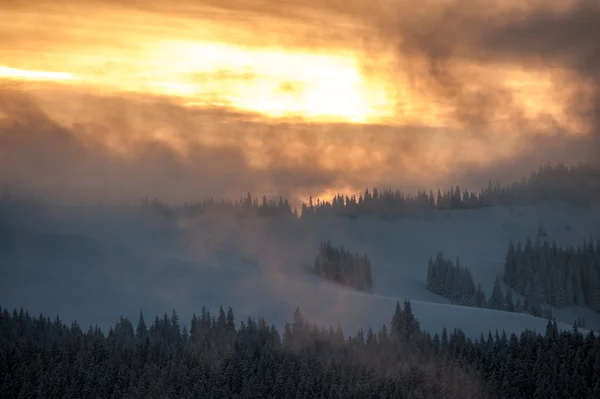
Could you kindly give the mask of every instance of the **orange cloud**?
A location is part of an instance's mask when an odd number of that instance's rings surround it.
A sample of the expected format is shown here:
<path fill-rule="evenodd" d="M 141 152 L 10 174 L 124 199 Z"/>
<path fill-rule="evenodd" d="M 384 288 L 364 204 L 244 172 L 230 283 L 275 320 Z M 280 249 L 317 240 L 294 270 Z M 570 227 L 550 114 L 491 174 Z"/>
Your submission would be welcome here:
<path fill-rule="evenodd" d="M 578 143 L 596 133 L 600 114 L 598 60 L 595 54 L 593 17 L 599 13 L 593 2 L 485 2 L 429 0 L 417 7 L 409 0 L 377 1 L 205 1 L 200 4 L 186 0 L 171 4 L 155 1 L 95 1 L 86 3 L 39 1 L 34 8 L 28 1 L 5 1 L 0 18 L 0 79 L 4 80 L 0 113 L 4 147 L 3 180 L 35 182 L 39 188 L 45 174 L 54 184 L 70 186 L 59 192 L 75 192 L 79 186 L 97 195 L 103 188 L 126 195 L 162 194 L 159 183 L 169 179 L 173 199 L 203 196 L 210 192 L 235 195 L 250 190 L 305 196 L 308 191 L 324 194 L 340 189 L 360 189 L 373 184 L 431 186 L 474 166 L 487 169 L 522 156 L 537 162 L 555 158 L 554 143 Z M 560 157 L 582 158 L 584 154 L 561 152 Z M 125 175 L 139 183 L 138 187 L 122 183 Z M 51 135 L 58 130 L 66 134 L 67 142 Z M 42 142 L 52 150 L 40 156 Z M 80 167 L 50 167 L 46 162 Z M 9 149 L 28 155 L 12 156 Z M 198 159 L 210 159 L 218 168 Z M 225 190 L 223 180 L 234 188 Z M 211 178 L 205 169 L 220 176 Z M 538 45 L 542 37 L 548 44 Z"/>
<path fill-rule="evenodd" d="M 465 121 L 489 124 L 502 129 L 533 125 L 539 130 L 559 127 L 572 132 L 584 132 L 590 129 L 585 120 L 567 111 L 570 94 L 561 89 L 566 81 L 571 87 L 580 81 L 579 77 L 560 70 L 494 62 L 465 58 L 460 53 L 477 47 L 469 34 L 482 30 L 478 17 L 502 21 L 502 11 L 523 10 L 524 6 L 495 4 L 485 8 L 476 3 L 468 7 L 459 1 L 448 2 L 430 1 L 420 8 L 404 1 L 367 3 L 355 0 L 341 6 L 335 2 L 209 2 L 200 5 L 185 1 L 173 7 L 149 0 L 145 2 L 127 2 L 95 1 L 84 7 L 71 3 L 58 7 L 49 2 L 42 2 L 35 8 L 17 5 L 4 13 L 1 36 L 9 38 L 0 53 L 3 65 L 0 76 L 29 75 L 51 70 L 55 77 L 75 77 L 77 83 L 96 89 L 165 95 L 180 99 L 189 106 L 219 106 L 257 113 L 268 117 L 358 123 L 415 124 L 429 126 L 462 126 Z M 532 2 L 524 11 L 548 8 Z M 472 33 L 467 26 L 477 21 Z M 44 24 L 38 23 L 43 14 Z"/>

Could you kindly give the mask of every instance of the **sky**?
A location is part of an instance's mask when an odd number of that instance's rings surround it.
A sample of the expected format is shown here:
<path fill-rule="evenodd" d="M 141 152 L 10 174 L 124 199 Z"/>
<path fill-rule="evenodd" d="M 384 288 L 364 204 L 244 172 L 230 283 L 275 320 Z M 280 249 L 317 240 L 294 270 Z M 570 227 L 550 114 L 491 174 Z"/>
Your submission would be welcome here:
<path fill-rule="evenodd" d="M 282 195 L 298 202 L 311 196 L 329 199 L 334 192 L 356 192 L 372 186 L 398 187 L 408 191 L 458 184 L 475 190 L 491 179 L 512 180 L 528 174 L 543 163 L 589 161 L 600 151 L 600 8 L 597 1 L 578 0 L 422 0 L 219 0 L 166 2 L 155 0 L 28 1 L 6 0 L 0 6 L 0 166 L 0 182 L 14 189 L 67 201 L 136 201 L 145 194 L 172 202 L 189 201 L 208 196 L 237 198 L 245 193 Z"/>

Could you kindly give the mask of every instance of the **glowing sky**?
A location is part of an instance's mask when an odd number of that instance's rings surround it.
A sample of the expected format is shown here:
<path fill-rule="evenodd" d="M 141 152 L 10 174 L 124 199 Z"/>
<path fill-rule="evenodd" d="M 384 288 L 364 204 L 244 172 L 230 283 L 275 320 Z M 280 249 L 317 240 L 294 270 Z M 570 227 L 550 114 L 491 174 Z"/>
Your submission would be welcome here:
<path fill-rule="evenodd" d="M 0 112 L 5 148 L 16 143 L 5 138 L 16 133 L 15 122 L 39 113 L 91 149 L 118 158 L 120 166 L 139 174 L 140 140 L 164 147 L 184 171 L 199 147 L 239 149 L 243 168 L 260 174 L 249 188 L 281 192 L 280 176 L 292 170 L 311 170 L 310 175 L 333 174 L 329 182 L 317 184 L 317 192 L 382 183 L 416 182 L 440 178 L 465 165 L 476 164 L 488 167 L 532 148 L 528 136 L 585 137 L 595 133 L 597 90 L 597 47 L 592 40 L 598 7 L 586 1 L 479 2 L 430 0 L 417 4 L 408 0 L 366 1 L 235 1 L 180 1 L 170 4 L 153 0 L 127 1 L 56 2 L 11 0 L 0 5 L 0 79 L 4 93 Z M 5 180 L 32 179 L 34 171 L 5 161 Z M 298 177 L 299 190 L 306 190 L 312 177 Z"/>
<path fill-rule="evenodd" d="M 272 35 L 262 39 L 260 33 L 234 21 L 210 21 L 207 8 L 198 8 L 204 18 L 173 16 L 158 16 L 154 13 L 132 9 L 121 9 L 115 6 L 97 5 L 87 8 L 77 7 L 38 9 L 18 9 L 5 16 L 4 31 L 10 31 L 13 45 L 2 48 L 0 75 L 5 77 L 57 81 L 69 76 L 73 83 L 112 90 L 165 95 L 178 98 L 188 105 L 217 105 L 258 113 L 270 117 L 292 116 L 313 120 L 360 122 L 378 121 L 392 115 L 392 101 L 384 83 L 362 73 L 357 52 L 350 48 L 291 48 L 273 41 Z M 266 17 L 254 17 L 256 25 L 268 24 Z"/>

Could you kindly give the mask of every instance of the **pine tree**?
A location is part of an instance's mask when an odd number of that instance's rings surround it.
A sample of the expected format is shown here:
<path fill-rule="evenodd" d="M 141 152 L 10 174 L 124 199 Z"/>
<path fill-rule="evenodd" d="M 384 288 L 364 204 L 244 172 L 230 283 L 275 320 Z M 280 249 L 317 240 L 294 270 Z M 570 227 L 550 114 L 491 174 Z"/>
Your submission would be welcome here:
<path fill-rule="evenodd" d="M 518 276 L 517 269 L 517 262 L 515 248 L 513 243 L 511 239 L 508 244 L 508 248 L 505 261 L 505 267 L 504 280 L 506 284 L 512 287 L 516 286 Z"/>
<path fill-rule="evenodd" d="M 441 335 L 441 341 L 442 349 L 446 350 L 449 344 L 447 330 L 446 327 L 443 327 Z"/>
<path fill-rule="evenodd" d="M 433 262 L 431 258 L 429 258 L 427 271 L 426 286 L 427 290 L 434 292 L 435 292 L 434 287 L 434 280 L 435 272 Z"/>
<path fill-rule="evenodd" d="M 599 273 L 593 269 L 590 273 L 590 276 L 588 292 L 588 299 L 587 301 L 589 308 L 597 312 L 600 312 L 600 280 Z"/>
<path fill-rule="evenodd" d="M 226 331 L 226 315 L 224 309 L 222 305 L 220 305 L 219 310 L 219 314 L 217 318 L 217 322 L 215 327 L 218 332 L 221 333 L 225 331 Z"/>
<path fill-rule="evenodd" d="M 546 330 L 546 337 L 552 340 L 554 340 L 558 338 L 559 331 L 558 330 L 557 324 L 555 319 L 549 318 L 547 323 Z"/>
<path fill-rule="evenodd" d="M 500 278 L 496 277 L 492 293 L 488 302 L 488 306 L 493 309 L 504 310 L 505 304 L 506 302 L 502 290 L 499 279 Z"/>
<path fill-rule="evenodd" d="M 477 300 L 477 307 L 484 308 L 488 307 L 487 306 L 486 298 L 485 293 L 483 289 L 479 283 L 478 282 L 477 288 L 477 292 L 476 296 Z"/>
<path fill-rule="evenodd" d="M 515 303 L 514 305 L 512 290 L 510 289 L 508 289 L 506 294 L 505 303 L 505 310 L 509 311 L 510 312 L 515 312 Z"/>
<path fill-rule="evenodd" d="M 291 349 L 293 345 L 293 337 L 292 328 L 290 324 L 286 321 L 284 326 L 283 341 L 282 343 L 284 348 L 288 349 L 286 350 L 291 350 Z"/>
<path fill-rule="evenodd" d="M 138 324 L 136 330 L 136 338 L 139 339 L 145 338 L 148 334 L 148 330 L 144 319 L 142 311 L 140 311 Z"/>
<path fill-rule="evenodd" d="M 542 297 L 539 280 L 535 277 L 532 277 L 528 285 L 527 290 L 525 294 L 525 298 L 524 309 L 530 313 L 535 316 L 541 316 L 543 310 L 541 305 L 542 303 Z"/>
<path fill-rule="evenodd" d="M 553 298 L 553 302 L 550 302 L 552 305 L 558 308 L 564 308 L 566 300 L 565 296 L 565 287 L 562 282 L 562 280 L 559 269 L 556 268 L 551 271 L 551 282 L 550 286 L 554 293 Z"/>
<path fill-rule="evenodd" d="M 405 324 L 404 315 L 401 307 L 398 300 L 394 312 L 392 319 L 391 324 L 390 336 L 395 340 L 399 340 L 403 336 L 403 332 L 405 329 Z"/>
<path fill-rule="evenodd" d="M 575 304 L 585 307 L 587 304 L 584 293 L 583 289 L 582 278 L 581 274 L 579 271 L 575 271 L 574 276 L 574 300 Z"/>
<path fill-rule="evenodd" d="M 229 307 L 227 312 L 226 319 L 226 327 L 228 331 L 233 332 L 235 331 L 236 327 L 235 323 L 235 319 L 232 308 L 230 307 Z"/>
<path fill-rule="evenodd" d="M 405 299 L 404 304 L 403 311 L 402 313 L 404 317 L 405 329 L 407 338 L 411 336 L 420 332 L 420 323 L 415 317 L 412 311 L 412 307 L 410 301 L 407 299 Z"/>
<path fill-rule="evenodd" d="M 574 293 L 574 283 L 573 285 L 574 278 L 571 271 L 568 268 L 566 271 L 566 278 L 564 284 L 565 305 L 568 306 L 575 304 Z"/>
<path fill-rule="evenodd" d="M 172 343 L 173 342 L 180 339 L 181 337 L 181 332 L 179 322 L 179 318 L 177 312 L 173 309 L 170 321 L 170 332 L 169 336 Z"/>

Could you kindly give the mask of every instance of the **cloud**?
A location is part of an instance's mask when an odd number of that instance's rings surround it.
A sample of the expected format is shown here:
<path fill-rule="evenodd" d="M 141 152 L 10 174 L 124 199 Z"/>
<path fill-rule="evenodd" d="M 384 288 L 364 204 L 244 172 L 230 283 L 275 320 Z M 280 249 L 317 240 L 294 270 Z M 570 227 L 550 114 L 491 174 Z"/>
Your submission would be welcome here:
<path fill-rule="evenodd" d="M 580 1 L 565 11 L 542 10 L 526 18 L 522 17 L 507 21 L 482 37 L 481 41 L 493 56 L 501 60 L 505 59 L 510 62 L 520 62 L 524 64 L 542 64 L 551 67 L 565 68 L 579 77 L 581 81 L 570 99 L 570 110 L 573 114 L 582 116 L 591 122 L 593 135 L 600 136 L 600 45 L 596 39 L 600 34 L 600 6 L 597 2 L 587 1 Z"/>
<path fill-rule="evenodd" d="M 274 191 L 289 193 L 332 184 L 334 176 L 310 166 L 304 159 L 290 164 L 275 160 L 267 169 L 251 167 L 242 142 L 236 143 L 235 139 L 210 144 L 210 132 L 203 136 L 202 123 L 192 122 L 194 118 L 206 119 L 207 111 L 192 111 L 167 103 L 142 104 L 119 98 L 88 98 L 89 106 L 101 109 L 90 121 L 79 121 L 69 126 L 62 125 L 45 113 L 30 96 L 19 91 L 0 91 L 0 111 L 4 116 L 0 121 L 0 180 L 54 197 L 67 197 L 91 200 L 137 200 L 140 196 L 148 195 L 171 201 L 195 200 L 204 196 L 235 197 L 247 191 L 258 193 Z M 170 127 L 166 137 L 151 134 L 165 125 Z M 142 119 L 153 113 L 159 116 L 146 125 Z M 235 113 L 225 117 L 230 124 L 235 120 Z M 223 118 L 222 114 L 209 115 L 212 120 Z M 204 144 L 200 138 L 209 139 Z"/>
<path fill-rule="evenodd" d="M 121 79 L 132 79 L 126 56 L 151 43 L 163 40 L 219 40 L 240 46 L 300 49 L 333 53 L 340 50 L 355 52 L 366 75 L 377 79 L 395 99 L 398 119 L 410 119 L 418 115 L 424 124 L 461 126 L 485 135 L 488 130 L 561 131 L 576 133 L 585 130 L 597 131 L 598 85 L 598 46 L 594 41 L 599 7 L 593 1 L 535 1 L 529 2 L 503 1 L 427 0 L 416 6 L 412 0 L 291 1 L 238 0 L 196 2 L 185 0 L 172 4 L 151 0 L 118 2 L 110 0 L 97 0 L 84 7 L 76 7 L 68 0 L 63 8 L 57 9 L 52 2 L 41 2 L 39 6 L 51 17 L 44 26 L 34 23 L 35 15 L 25 2 L 10 2 L 18 17 L 6 20 L 6 30 L 1 35 L 12 38 L 11 47 L 26 53 L 36 51 L 65 53 L 65 48 L 89 55 L 76 62 L 92 57 L 100 57 L 84 69 L 97 68 L 100 74 L 119 73 Z M 212 78 L 239 85 L 241 80 L 256 79 L 261 73 L 222 70 L 208 76 L 200 72 L 189 76 L 203 84 Z M 98 29 L 80 29 L 80 24 L 91 24 Z M 9 52 L 6 57 L 13 56 L 23 64 L 23 52 L 18 57 Z"/>
<path fill-rule="evenodd" d="M 378 27 L 381 42 L 391 43 L 396 52 L 395 69 L 392 73 L 408 76 L 408 81 L 436 101 L 450 108 L 455 118 L 464 126 L 480 130 L 504 120 L 510 123 L 501 126 L 527 131 L 548 129 L 548 123 L 541 123 L 548 115 L 531 118 L 527 109 L 539 104 L 531 104 L 531 90 L 521 94 L 519 88 L 526 84 L 532 87 L 547 77 L 552 83 L 552 90 L 546 94 L 554 93 L 554 101 L 568 100 L 568 120 L 583 120 L 592 126 L 591 131 L 598 131 L 597 121 L 589 116 L 587 99 L 592 98 L 592 108 L 598 109 L 598 58 L 599 46 L 596 41 L 600 8 L 596 3 L 585 1 L 573 3 L 561 2 L 530 2 L 526 3 L 452 0 L 448 1 L 427 1 L 416 7 L 413 1 L 395 1 L 389 16 L 375 15 L 371 25 Z M 536 101 L 552 106 L 552 100 L 536 97 Z M 567 124 L 556 121 L 556 128 L 565 129 Z M 519 87 L 512 84 L 516 78 L 524 84 Z"/>
<path fill-rule="evenodd" d="M 523 159 L 524 173 L 549 160 L 567 160 L 564 156 L 578 157 L 577 149 L 585 147 L 585 138 L 507 136 L 502 143 L 493 143 L 463 132 L 419 127 L 399 127 L 364 125 L 293 123 L 276 122 L 254 115 L 217 110 L 188 108 L 160 97 L 142 96 L 117 97 L 80 94 L 58 88 L 29 92 L 16 88 L 3 87 L 0 91 L 0 172 L 0 181 L 56 199 L 80 200 L 133 201 L 146 195 L 173 202 L 193 201 L 207 196 L 237 198 L 245 193 L 282 195 L 297 203 L 310 195 L 323 197 L 338 191 L 358 191 L 371 186 L 401 187 L 408 190 L 434 187 L 460 181 L 469 184 L 466 172 L 473 169 L 492 168 L 499 164 Z"/>
<path fill-rule="evenodd" d="M 358 190 L 374 185 L 427 188 L 462 179 L 468 185 L 485 180 L 469 170 L 479 170 L 513 178 L 549 161 L 572 161 L 594 158 L 590 138 L 600 141 L 600 75 L 598 36 L 599 7 L 593 1 L 515 2 L 450 0 L 428 0 L 417 5 L 412 1 L 218 1 L 165 3 L 156 1 L 96 1 L 83 8 L 67 1 L 60 10 L 51 2 L 38 2 L 49 22 L 41 27 L 43 34 L 33 29 L 37 13 L 25 2 L 13 0 L 5 5 L 7 11 L 19 14 L 0 33 L 11 45 L 1 50 L 21 61 L 62 60 L 62 54 L 96 54 L 98 58 L 72 58 L 65 66 L 93 65 L 103 74 L 126 64 L 128 51 L 160 37 L 196 40 L 214 26 L 224 40 L 255 47 L 274 45 L 324 52 L 329 49 L 355 51 L 366 76 L 376 76 L 395 96 L 399 123 L 358 125 L 272 119 L 226 107 L 187 107 L 173 98 L 138 92 L 103 91 L 94 86 L 14 85 L 0 87 L 0 180 L 60 197 L 73 196 L 133 199 L 148 195 L 175 201 L 193 200 L 207 195 L 236 197 L 248 191 L 306 198 L 308 192 L 319 195 L 336 190 Z M 203 83 L 218 79 L 234 83 L 266 77 L 261 72 L 222 69 L 213 74 L 200 71 L 189 74 L 189 79 Z M 303 83 L 283 81 L 274 86 L 285 96 L 303 91 Z M 128 75 L 124 73 L 115 83 L 126 83 Z M 48 56 L 30 58 L 40 50 Z"/>
<path fill-rule="evenodd" d="M 246 15 L 249 19 L 271 18 L 281 22 L 270 26 L 277 31 L 263 31 L 266 43 L 297 35 L 299 31 L 289 27 L 287 33 L 285 20 L 312 27 L 311 32 L 322 40 L 364 51 L 372 57 L 363 57 L 364 69 L 386 66 L 390 85 L 399 80 L 424 95 L 425 99 L 447 110 L 451 118 L 462 126 L 484 134 L 490 129 L 516 129 L 529 132 L 586 130 L 600 136 L 600 45 L 596 39 L 600 34 L 600 7 L 596 1 L 534 1 L 525 3 L 513 1 L 428 0 L 416 6 L 412 0 L 348 1 L 267 1 L 263 0 L 245 1 L 204 1 L 200 7 L 184 1 L 180 6 L 168 9 L 154 2 L 134 2 L 139 7 L 159 13 L 174 13 L 202 19 L 204 12 L 221 10 L 217 17 L 226 19 L 226 15 Z M 382 59 L 382 49 L 387 57 L 392 48 L 393 61 Z M 311 43 L 309 38 L 301 36 L 296 44 Z M 553 102 L 566 102 L 560 113 Z M 337 28 L 330 30 L 322 27 L 324 21 Z"/>

